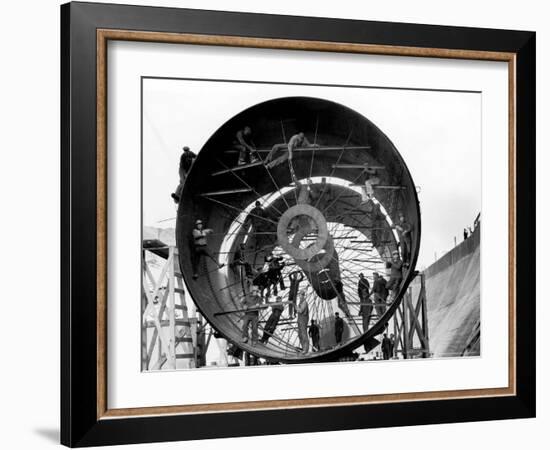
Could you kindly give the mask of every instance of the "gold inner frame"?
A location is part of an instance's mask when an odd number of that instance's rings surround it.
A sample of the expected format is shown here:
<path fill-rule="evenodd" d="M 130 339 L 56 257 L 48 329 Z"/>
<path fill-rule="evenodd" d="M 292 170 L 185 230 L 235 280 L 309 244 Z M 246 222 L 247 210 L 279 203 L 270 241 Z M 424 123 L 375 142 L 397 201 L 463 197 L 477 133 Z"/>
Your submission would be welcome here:
<path fill-rule="evenodd" d="M 377 45 L 349 43 L 255 38 L 244 37 L 152 32 L 106 29 L 97 29 L 97 36 L 97 206 L 97 416 L 98 420 L 134 416 L 231 412 L 273 409 L 305 408 L 413 401 L 440 400 L 482 397 L 512 396 L 516 394 L 516 236 L 516 153 L 515 140 L 516 118 L 516 53 Z M 479 389 L 419 392 L 411 393 L 329 397 L 220 403 L 192 405 L 157 406 L 133 408 L 107 409 L 107 294 L 106 290 L 107 270 L 107 124 L 107 44 L 108 40 L 113 40 L 259 48 L 387 55 L 396 56 L 423 57 L 499 61 L 508 63 L 509 84 L 508 89 L 509 102 L 508 121 L 509 148 L 508 185 L 509 226 L 508 233 L 509 259 L 509 311 L 508 324 L 509 336 L 508 387 Z"/>

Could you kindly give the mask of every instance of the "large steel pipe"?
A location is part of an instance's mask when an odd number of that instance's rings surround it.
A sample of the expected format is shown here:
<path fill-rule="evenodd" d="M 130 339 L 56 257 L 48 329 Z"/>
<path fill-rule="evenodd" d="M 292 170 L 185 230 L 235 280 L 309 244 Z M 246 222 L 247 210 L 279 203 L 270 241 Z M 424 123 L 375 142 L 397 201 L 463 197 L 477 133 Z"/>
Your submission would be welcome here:
<path fill-rule="evenodd" d="M 291 97 L 271 100 L 251 107 L 230 119 L 215 132 L 200 151 L 186 182 L 178 209 L 176 233 L 181 269 L 190 294 L 205 318 L 227 339 L 250 353 L 273 361 L 290 362 L 334 360 L 378 336 L 395 310 L 412 278 L 420 244 L 420 213 L 415 185 L 404 161 L 388 137 L 368 119 L 345 106 L 326 100 L 302 97 Z M 233 265 L 233 255 L 241 243 L 245 244 L 246 261 L 252 270 L 261 270 L 266 258 L 272 252 L 285 258 L 283 289 L 278 285 L 278 294 L 286 305 L 292 299 L 289 274 L 300 270 L 305 276 L 298 289 L 307 292 L 311 318 L 323 324 L 333 324 L 335 310 L 350 310 L 345 317 L 350 333 L 340 345 L 305 354 L 301 353 L 296 329 L 297 325 L 288 305 L 273 336 L 267 344 L 252 346 L 241 342 L 243 284 L 239 267 Z M 410 226 L 410 257 L 394 301 L 366 329 L 362 329 L 357 292 L 358 274 L 363 271 L 368 278 L 376 268 L 383 276 L 385 263 L 390 260 L 392 251 L 399 250 L 399 234 L 390 226 L 399 222 L 401 214 Z M 234 145 L 236 133 L 247 125 L 252 129 L 252 141 L 262 159 L 274 145 L 286 142 L 295 134 L 302 132 L 320 147 L 302 148 L 293 155 L 291 170 L 287 161 L 269 169 L 260 163 L 244 169 L 237 167 L 238 153 Z M 208 238 L 208 248 L 217 262 L 201 257 L 198 280 L 192 279 L 193 227 L 199 217 L 213 232 Z M 261 201 L 265 215 L 254 222 L 250 214 L 255 201 Z M 302 201 L 300 188 L 309 179 L 311 191 L 307 201 Z M 270 307 L 264 307 L 260 314 L 260 334 L 270 312 Z M 376 182 L 367 199 L 365 182 L 375 178 Z M 320 211 L 310 220 L 300 223 L 300 216 L 306 216 L 314 210 Z M 347 305 L 337 305 L 335 297 L 346 299 Z M 293 230 L 292 217 L 297 217 L 298 228 Z M 218 270 L 217 263 L 226 264 Z"/>

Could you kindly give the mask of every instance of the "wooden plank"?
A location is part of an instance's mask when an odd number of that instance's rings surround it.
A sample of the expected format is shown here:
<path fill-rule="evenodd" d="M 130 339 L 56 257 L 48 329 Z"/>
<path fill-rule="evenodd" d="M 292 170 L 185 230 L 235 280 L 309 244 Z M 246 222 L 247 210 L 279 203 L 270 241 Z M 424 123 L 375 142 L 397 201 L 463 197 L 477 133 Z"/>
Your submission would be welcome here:
<path fill-rule="evenodd" d="M 298 147 L 292 150 L 293 152 L 322 151 L 330 151 L 343 150 L 341 149 L 348 150 L 367 150 L 371 148 L 370 146 L 321 146 L 317 147 Z M 256 149 L 255 151 L 258 153 L 268 153 L 273 149 Z M 226 154 L 235 154 L 239 152 L 238 150 L 227 150 L 223 152 Z M 281 151 L 286 149 L 282 148 Z"/>
<path fill-rule="evenodd" d="M 175 319 L 175 322 L 176 326 L 189 326 L 191 325 L 191 321 L 183 319 Z M 159 323 L 161 327 L 165 327 L 170 325 L 170 324 L 169 320 L 160 320 Z M 156 327 L 155 322 L 150 320 L 148 320 L 145 325 L 149 328 L 152 327 Z"/>
<path fill-rule="evenodd" d="M 230 173 L 243 170 L 250 168 L 261 166 L 263 166 L 264 163 L 261 161 L 257 161 L 257 162 L 246 164 L 241 165 L 231 168 L 220 170 L 212 173 L 211 176 L 216 176 L 228 173 Z"/>
<path fill-rule="evenodd" d="M 174 281 L 175 283 L 174 270 L 174 247 L 170 247 L 169 252 L 169 256 L 166 264 L 169 265 L 168 278 L 169 304 L 169 328 L 170 326 L 169 336 L 170 362 L 174 369 L 176 368 L 176 351 L 175 349 L 176 345 L 175 300 Z"/>
<path fill-rule="evenodd" d="M 165 355 L 169 353 L 166 343 L 164 341 L 164 337 L 162 331 L 161 325 L 158 318 L 154 315 L 153 323 L 155 327 L 158 331 L 158 334 L 161 345 L 158 349 L 162 348 L 162 351 Z M 154 309 L 153 299 L 151 297 L 150 293 L 146 291 L 147 284 L 146 275 L 144 272 L 142 280 L 143 286 L 143 291 L 147 298 L 148 306 L 149 308 Z"/>
<path fill-rule="evenodd" d="M 213 316 L 217 316 L 230 314 L 256 311 L 269 308 L 273 306 L 282 306 L 293 303 L 294 302 L 290 302 L 286 301 L 284 302 L 278 302 L 263 304 L 258 304 L 253 307 L 248 308 L 244 308 L 232 310 L 218 312 L 213 314 L 215 315 Z"/>
<path fill-rule="evenodd" d="M 372 185 L 372 188 L 376 189 L 397 190 L 405 190 L 406 188 L 405 186 L 395 185 Z M 365 187 L 364 182 L 363 184 L 357 183 L 351 183 L 347 186 L 354 187 Z"/>
<path fill-rule="evenodd" d="M 425 287 L 425 277 L 423 273 L 420 274 L 421 280 L 421 287 L 419 297 L 419 299 L 422 303 L 422 329 L 424 334 L 425 340 L 425 348 L 429 355 L 429 333 L 428 322 L 427 307 L 427 303 Z"/>
<path fill-rule="evenodd" d="M 368 164 L 333 164 L 332 167 L 334 169 L 361 169 L 365 170 L 369 169 L 372 170 L 381 170 L 385 169 L 385 166 L 372 166 Z"/>
<path fill-rule="evenodd" d="M 162 354 L 159 358 L 156 363 L 151 370 L 158 370 L 162 369 L 162 367 L 167 360 L 166 355 Z"/>
<path fill-rule="evenodd" d="M 252 192 L 252 188 L 240 188 L 238 189 L 234 189 L 215 191 L 209 192 L 201 194 L 201 196 L 213 196 L 224 195 L 242 193 Z"/>
<path fill-rule="evenodd" d="M 412 341 L 414 334 L 415 329 L 418 336 L 424 348 L 426 348 L 426 341 L 421 325 L 416 315 L 416 312 L 413 306 L 411 300 L 411 296 L 405 298 L 406 305 L 409 309 L 411 321 L 409 335 L 409 339 L 412 343 Z"/>
<path fill-rule="evenodd" d="M 403 355 L 406 360 L 408 358 L 409 344 L 408 333 L 408 329 L 407 320 L 408 322 L 407 313 L 407 309 L 402 303 L 399 308 L 402 315 L 402 324 L 403 346 Z M 406 293 L 405 296 L 407 295 Z"/>

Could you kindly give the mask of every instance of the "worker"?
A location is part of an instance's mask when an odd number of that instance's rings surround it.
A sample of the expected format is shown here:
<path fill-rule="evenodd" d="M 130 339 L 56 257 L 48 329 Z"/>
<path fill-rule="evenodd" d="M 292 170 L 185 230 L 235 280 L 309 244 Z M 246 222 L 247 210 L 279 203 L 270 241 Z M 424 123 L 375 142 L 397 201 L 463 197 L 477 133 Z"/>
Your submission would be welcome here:
<path fill-rule="evenodd" d="M 358 288 L 358 296 L 361 301 L 369 297 L 370 293 L 370 284 L 368 280 L 364 275 L 365 274 L 361 273 L 359 275 L 358 285 L 357 290 Z"/>
<path fill-rule="evenodd" d="M 388 338 L 387 333 L 384 333 L 381 345 L 384 360 L 389 360 L 392 351 L 392 347 L 391 340 Z"/>
<path fill-rule="evenodd" d="M 406 219 L 402 212 L 399 216 L 399 223 L 391 227 L 394 228 L 398 231 L 402 256 L 404 264 L 409 264 L 410 260 L 411 252 L 411 236 L 412 226 Z"/>
<path fill-rule="evenodd" d="M 299 288 L 300 283 L 304 277 L 303 273 L 300 271 L 294 271 L 289 274 L 290 286 L 288 299 L 289 303 L 289 317 L 292 318 L 295 316 L 296 304 L 296 300 Z"/>
<path fill-rule="evenodd" d="M 256 155 L 256 150 L 253 143 L 252 138 L 252 129 L 248 126 L 246 126 L 242 129 L 237 131 L 234 142 L 232 147 L 239 151 L 238 164 L 240 166 L 249 163 L 254 163 L 259 161 L 259 159 Z"/>
<path fill-rule="evenodd" d="M 318 145 L 309 143 L 303 132 L 299 132 L 291 137 L 288 144 L 275 144 L 270 152 L 264 161 L 269 169 L 277 166 L 288 160 L 290 165 L 292 162 L 294 150 L 301 147 L 318 147 Z M 282 151 L 282 155 L 279 156 L 273 160 L 275 154 Z"/>
<path fill-rule="evenodd" d="M 246 344 L 249 340 L 249 327 L 251 327 L 251 343 L 253 347 L 256 344 L 258 339 L 258 325 L 259 311 L 258 306 L 262 303 L 262 299 L 257 288 L 253 287 L 252 288 L 249 294 L 245 295 L 242 301 L 243 306 L 246 311 L 243 317 L 242 334 L 242 342 Z"/>
<path fill-rule="evenodd" d="M 237 249 L 234 254 L 233 263 L 232 265 L 236 272 L 236 274 L 240 281 L 244 292 L 245 290 L 245 281 L 253 276 L 251 264 L 246 261 L 246 257 L 245 250 L 246 252 L 246 247 L 244 243 L 240 243 Z"/>
<path fill-rule="evenodd" d="M 344 329 L 344 323 L 343 319 L 339 316 L 339 312 L 335 312 L 334 330 L 335 334 L 336 345 L 339 345 L 342 341 L 342 337 Z"/>
<path fill-rule="evenodd" d="M 266 212 L 262 206 L 260 201 L 256 201 L 254 207 L 250 212 L 248 216 L 246 221 L 252 225 L 252 232 L 255 233 L 262 232 L 265 228 L 267 216 Z"/>
<path fill-rule="evenodd" d="M 370 202 L 374 197 L 374 187 L 380 183 L 380 180 L 377 174 L 376 170 L 368 169 L 366 171 L 366 178 L 364 184 L 362 188 L 362 199 L 361 203 L 364 204 Z"/>
<path fill-rule="evenodd" d="M 269 290 L 270 282 L 267 271 L 267 265 L 263 265 L 265 266 L 254 276 L 252 284 L 258 288 L 262 297 L 268 298 L 270 294 L 270 288 Z"/>
<path fill-rule="evenodd" d="M 371 214 L 372 228 L 371 237 L 373 246 L 378 247 L 381 243 L 381 237 L 383 234 L 383 227 L 385 220 L 385 218 L 380 208 L 380 203 L 375 203 L 373 210 Z"/>
<path fill-rule="evenodd" d="M 388 291 L 386 285 L 386 279 L 377 272 L 373 272 L 373 278 L 374 278 L 372 291 L 373 297 L 373 302 L 376 308 L 377 313 L 379 316 L 383 315 L 386 309 L 386 300 L 388 295 Z"/>
<path fill-rule="evenodd" d="M 272 252 L 271 254 L 265 257 L 265 260 L 268 265 L 268 269 L 267 274 L 270 286 L 274 287 L 273 288 L 273 294 L 277 296 L 278 292 L 277 286 L 278 284 L 281 291 L 285 289 L 284 279 L 282 275 L 282 268 L 284 267 L 283 256 L 277 256 Z"/>
<path fill-rule="evenodd" d="M 198 277 L 198 267 L 202 256 L 205 256 L 209 258 L 221 269 L 224 265 L 219 263 L 214 257 L 208 248 L 207 243 L 207 236 L 214 231 L 211 229 L 204 229 L 202 220 L 197 219 L 195 223 L 195 227 L 192 231 L 193 242 L 194 246 L 192 253 L 193 278 L 195 281 Z"/>
<path fill-rule="evenodd" d="M 370 285 L 368 281 L 365 277 L 363 273 L 360 273 L 358 283 L 358 296 L 360 304 L 359 313 L 362 318 L 363 332 L 367 331 L 369 327 L 373 308 L 372 303 L 370 299 Z"/>
<path fill-rule="evenodd" d="M 310 324 L 308 333 L 310 338 L 311 338 L 312 344 L 312 350 L 315 352 L 320 351 L 320 332 L 319 327 L 316 323 L 314 319 L 311 319 L 311 323 Z"/>
<path fill-rule="evenodd" d="M 298 192 L 297 199 L 297 204 L 311 204 L 311 200 L 313 193 L 313 183 L 309 177 L 305 185 L 297 181 L 296 188 L 296 192 Z"/>
<path fill-rule="evenodd" d="M 396 344 L 395 335 L 392 333 L 389 338 L 390 340 L 391 345 L 390 350 L 390 358 L 394 358 L 396 356 L 395 352 L 396 350 L 395 346 Z"/>
<path fill-rule="evenodd" d="M 299 295 L 299 303 L 297 307 L 297 320 L 298 334 L 300 342 L 302 349 L 301 353 L 308 353 L 309 349 L 309 340 L 308 333 L 307 329 L 309 321 L 309 308 L 304 291 L 301 291 Z"/>
<path fill-rule="evenodd" d="M 179 183 L 174 193 L 170 194 L 176 204 L 180 202 L 184 184 L 188 174 L 195 159 L 197 155 L 191 151 L 189 146 L 183 147 L 183 152 L 180 157 L 179 170 Z"/>
<path fill-rule="evenodd" d="M 284 305 L 282 305 L 282 298 L 278 295 L 275 300 L 275 304 L 271 308 L 271 313 L 267 320 L 265 325 L 263 334 L 260 342 L 267 343 L 269 339 L 273 334 L 277 326 L 282 313 L 284 309 Z"/>
<path fill-rule="evenodd" d="M 392 296 L 394 300 L 400 285 L 403 277 L 402 272 L 403 267 L 403 263 L 401 259 L 397 250 L 392 251 L 392 261 L 386 264 L 390 271 L 390 278 L 386 286 L 388 290 L 392 291 Z"/>
<path fill-rule="evenodd" d="M 333 283 L 337 294 L 337 298 L 338 306 L 348 317 L 349 315 L 349 309 L 347 304 L 342 282 L 340 279 L 336 279 Z"/>

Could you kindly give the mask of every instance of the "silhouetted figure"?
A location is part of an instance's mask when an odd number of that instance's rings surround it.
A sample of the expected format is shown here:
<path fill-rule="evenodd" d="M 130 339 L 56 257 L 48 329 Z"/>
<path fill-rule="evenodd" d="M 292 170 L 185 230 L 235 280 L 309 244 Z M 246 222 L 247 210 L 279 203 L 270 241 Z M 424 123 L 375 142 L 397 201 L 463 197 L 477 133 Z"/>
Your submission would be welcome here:
<path fill-rule="evenodd" d="M 359 313 L 362 318 L 363 332 L 367 331 L 369 327 L 373 308 L 372 303 L 370 300 L 370 285 L 367 279 L 365 278 L 363 273 L 360 273 L 358 283 L 358 296 L 360 304 Z"/>
<path fill-rule="evenodd" d="M 401 213 L 399 216 L 399 223 L 393 226 L 398 231 L 400 242 L 401 251 L 404 263 L 407 264 L 410 262 L 411 246 L 411 239 L 412 225 L 406 221 L 404 214 Z"/>
<path fill-rule="evenodd" d="M 320 351 L 320 333 L 319 326 L 316 324 L 314 319 L 312 319 L 311 322 L 308 333 L 311 339 L 312 343 L 312 347 L 313 351 Z"/>
<path fill-rule="evenodd" d="M 304 276 L 301 271 L 294 271 L 289 274 L 290 285 L 288 301 L 289 301 L 289 317 L 293 318 L 295 316 L 296 302 L 300 282 L 303 280 Z"/>
<path fill-rule="evenodd" d="M 261 205 L 260 201 L 256 201 L 254 207 L 250 212 L 247 218 L 247 222 L 251 223 L 252 227 L 252 232 L 255 233 L 263 232 L 266 228 L 268 215 L 264 209 Z"/>
<path fill-rule="evenodd" d="M 180 157 L 179 170 L 179 183 L 174 193 L 170 195 L 174 199 L 175 203 L 179 203 L 181 199 L 181 196 L 186 178 L 197 155 L 191 151 L 188 146 L 183 147 L 183 152 Z"/>
<path fill-rule="evenodd" d="M 235 252 L 232 265 L 236 272 L 236 274 L 240 281 L 244 293 L 245 291 L 245 281 L 253 276 L 251 264 L 246 261 L 246 257 L 245 253 L 246 247 L 244 243 L 241 243 Z"/>
<path fill-rule="evenodd" d="M 243 316 L 242 335 L 242 342 L 245 343 L 249 341 L 249 326 L 251 329 L 251 343 L 253 346 L 257 343 L 258 337 L 258 325 L 259 311 L 257 307 L 262 301 L 257 288 L 252 288 L 251 292 L 247 295 L 246 295 L 242 301 L 243 307 L 247 310 Z"/>
<path fill-rule="evenodd" d="M 254 163 L 260 160 L 255 155 L 256 151 L 252 141 L 252 131 L 249 126 L 245 126 L 244 129 L 237 131 L 233 145 L 233 147 L 239 151 L 238 165 L 243 165 L 249 163 Z"/>
<path fill-rule="evenodd" d="M 371 214 L 372 226 L 372 231 L 371 235 L 372 243 L 374 247 L 379 247 L 381 239 L 383 235 L 383 229 L 385 221 L 385 217 L 380 208 L 380 204 L 376 203 Z"/>
<path fill-rule="evenodd" d="M 373 275 L 374 280 L 372 294 L 373 292 L 373 300 L 378 316 L 382 316 L 385 312 L 386 308 L 386 300 L 388 295 L 388 291 L 386 285 L 386 281 L 378 272 L 374 272 Z"/>
<path fill-rule="evenodd" d="M 388 290 L 392 291 L 393 297 L 394 299 L 399 288 L 403 277 L 402 272 L 403 267 L 403 263 L 401 259 L 397 250 L 392 251 L 392 261 L 387 263 L 387 266 L 390 270 L 390 278 L 386 286 Z"/>
<path fill-rule="evenodd" d="M 305 296 L 305 292 L 301 291 L 299 297 L 301 298 L 297 307 L 297 321 L 298 333 L 300 342 L 302 349 L 302 353 L 308 353 L 309 349 L 309 341 L 307 328 L 309 320 L 309 307 Z"/>
<path fill-rule="evenodd" d="M 269 339 L 275 331 L 282 313 L 284 309 L 283 305 L 277 304 L 279 305 L 273 305 L 272 307 L 270 316 L 268 318 L 264 327 L 264 331 L 260 342 L 267 343 Z M 276 299 L 276 303 L 280 303 L 282 301 L 281 297 L 277 296 Z"/>
<path fill-rule="evenodd" d="M 395 346 L 396 342 L 395 337 L 396 336 L 392 333 L 389 338 L 391 343 L 391 345 L 390 358 L 394 358 L 396 356 L 395 351 L 396 351 Z"/>
<path fill-rule="evenodd" d="M 342 338 L 344 329 L 344 322 L 342 318 L 340 317 L 338 312 L 335 312 L 335 316 L 334 327 L 336 343 L 338 345 L 342 342 Z"/>
<path fill-rule="evenodd" d="M 383 355 L 383 359 L 386 360 L 390 359 L 390 357 L 392 350 L 392 344 L 386 333 L 384 333 L 381 345 Z"/>
<path fill-rule="evenodd" d="M 282 268 L 284 267 L 283 256 L 276 256 L 272 254 L 265 257 L 265 261 L 268 265 L 268 269 L 267 273 L 269 281 L 269 285 L 273 287 L 273 294 L 276 295 L 278 294 L 277 284 L 281 290 L 286 289 L 283 278 L 282 273 Z"/>
<path fill-rule="evenodd" d="M 340 279 L 336 279 L 334 282 L 334 286 L 336 290 L 337 294 L 338 307 L 348 316 L 349 316 L 349 309 L 346 300 L 345 294 L 343 288 L 343 284 Z"/>

